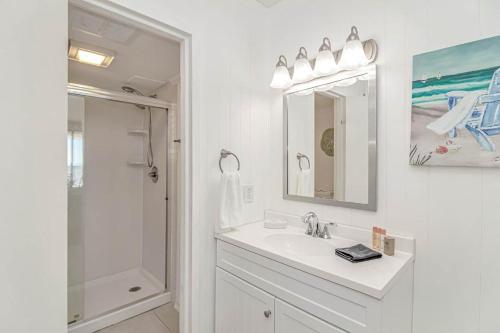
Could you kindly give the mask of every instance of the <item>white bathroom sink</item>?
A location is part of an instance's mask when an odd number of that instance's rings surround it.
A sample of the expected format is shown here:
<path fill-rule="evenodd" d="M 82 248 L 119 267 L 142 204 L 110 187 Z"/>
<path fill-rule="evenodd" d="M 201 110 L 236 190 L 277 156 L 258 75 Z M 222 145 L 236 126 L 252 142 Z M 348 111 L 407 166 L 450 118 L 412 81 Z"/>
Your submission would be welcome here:
<path fill-rule="evenodd" d="M 335 249 L 352 246 L 365 240 L 364 244 L 369 244 L 371 230 L 365 230 L 348 226 L 337 226 L 331 230 L 333 238 L 327 240 L 310 236 L 304 233 L 306 226 L 301 223 L 299 216 L 296 223 L 288 225 L 286 229 L 266 229 L 263 221 L 247 224 L 229 232 L 217 234 L 216 238 L 222 242 L 218 244 L 219 256 L 224 256 L 225 251 L 223 243 L 249 252 L 297 269 L 327 280 L 364 293 L 377 298 L 382 298 L 389 289 L 396 276 L 402 273 L 407 265 L 411 265 L 414 259 L 413 252 L 397 251 L 394 256 L 383 256 L 382 259 L 353 264 L 335 254 Z M 397 236 L 399 246 L 405 246 L 409 249 L 414 249 L 414 239 Z M 341 237 L 339 235 L 347 235 L 354 236 L 353 238 Z M 245 256 L 238 251 L 239 255 Z"/>
<path fill-rule="evenodd" d="M 332 243 L 319 238 L 314 238 L 308 235 L 286 234 L 274 234 L 265 237 L 264 242 L 277 250 L 293 255 L 310 256 L 331 256 L 334 252 L 335 249 Z"/>

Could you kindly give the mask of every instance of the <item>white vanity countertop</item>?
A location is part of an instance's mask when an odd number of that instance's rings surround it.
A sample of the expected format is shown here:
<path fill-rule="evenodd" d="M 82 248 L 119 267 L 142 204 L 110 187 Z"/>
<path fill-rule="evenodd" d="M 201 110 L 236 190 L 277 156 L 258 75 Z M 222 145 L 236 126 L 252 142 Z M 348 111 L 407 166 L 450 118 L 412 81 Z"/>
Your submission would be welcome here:
<path fill-rule="evenodd" d="M 241 227 L 236 230 L 216 235 L 216 238 L 223 241 L 311 274 L 379 299 L 383 298 L 398 277 L 409 265 L 413 264 L 414 258 L 413 254 L 399 251 L 393 256 L 384 256 L 380 259 L 357 263 L 352 263 L 335 255 L 335 248 L 346 247 L 360 243 L 357 241 L 335 237 L 329 240 L 325 240 L 304 235 L 305 228 L 300 228 L 290 225 L 285 229 L 265 229 L 262 222 L 256 222 Z M 334 230 L 331 235 L 336 235 Z"/>

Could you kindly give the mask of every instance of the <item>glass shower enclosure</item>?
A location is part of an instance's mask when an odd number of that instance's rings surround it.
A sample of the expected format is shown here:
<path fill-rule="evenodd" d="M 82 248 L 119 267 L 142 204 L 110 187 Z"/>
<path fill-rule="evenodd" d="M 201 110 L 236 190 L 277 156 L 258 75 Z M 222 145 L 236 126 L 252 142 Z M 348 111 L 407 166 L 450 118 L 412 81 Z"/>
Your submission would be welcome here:
<path fill-rule="evenodd" d="M 167 269 L 167 155 L 168 151 L 167 138 L 167 102 L 124 92 L 109 92 L 95 88 L 70 85 L 68 99 L 67 170 L 68 205 L 68 324 L 74 325 L 91 320 L 166 293 Z"/>

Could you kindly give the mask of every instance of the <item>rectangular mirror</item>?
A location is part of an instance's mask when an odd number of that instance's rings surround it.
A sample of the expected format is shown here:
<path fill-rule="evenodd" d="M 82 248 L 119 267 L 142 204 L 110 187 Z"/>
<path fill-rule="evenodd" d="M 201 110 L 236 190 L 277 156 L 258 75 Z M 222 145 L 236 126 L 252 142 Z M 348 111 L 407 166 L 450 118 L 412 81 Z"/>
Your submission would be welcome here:
<path fill-rule="evenodd" d="M 291 88 L 284 97 L 284 199 L 310 202 L 376 211 L 376 66 L 370 65 L 360 71 L 323 78 Z"/>

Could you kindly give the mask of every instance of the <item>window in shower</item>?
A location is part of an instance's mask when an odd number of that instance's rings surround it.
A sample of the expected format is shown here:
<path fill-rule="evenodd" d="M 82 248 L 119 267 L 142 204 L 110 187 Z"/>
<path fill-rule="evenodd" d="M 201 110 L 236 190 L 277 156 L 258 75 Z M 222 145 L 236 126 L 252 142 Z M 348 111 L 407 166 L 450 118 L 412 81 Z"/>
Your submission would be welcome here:
<path fill-rule="evenodd" d="M 67 163 L 68 171 L 67 180 L 68 186 L 75 188 L 79 188 L 83 187 L 83 131 L 70 130 L 68 133 L 67 144 L 67 157 L 68 161 Z"/>

